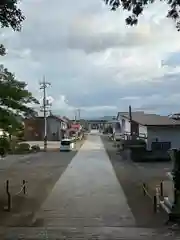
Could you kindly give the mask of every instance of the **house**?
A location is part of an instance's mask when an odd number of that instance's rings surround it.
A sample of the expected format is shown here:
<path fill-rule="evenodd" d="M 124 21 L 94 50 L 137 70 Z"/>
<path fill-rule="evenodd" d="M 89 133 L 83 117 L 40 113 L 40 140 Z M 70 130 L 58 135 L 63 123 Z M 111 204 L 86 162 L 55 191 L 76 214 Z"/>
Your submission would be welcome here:
<path fill-rule="evenodd" d="M 73 123 L 72 125 L 71 123 L 71 128 L 77 131 L 79 131 L 83 128 L 82 127 L 79 123 Z"/>
<path fill-rule="evenodd" d="M 78 136 L 82 129 L 82 128 L 81 124 L 77 123 L 72 123 L 70 127 L 67 132 L 69 134 L 66 134 L 70 137 L 74 136 L 74 135 Z"/>
<path fill-rule="evenodd" d="M 121 131 L 122 135 L 127 137 L 128 139 L 128 136 L 135 136 L 141 138 L 143 138 L 146 142 L 147 150 L 152 150 L 158 147 L 158 148 L 162 148 L 167 150 L 170 148 L 180 148 L 180 121 L 175 120 L 170 118 L 167 116 L 162 116 L 154 114 L 148 114 L 140 111 L 138 112 L 132 112 L 131 115 L 131 120 L 130 122 L 130 117 L 128 112 L 119 112 L 117 117 L 117 121 L 119 121 L 121 127 Z"/>
<path fill-rule="evenodd" d="M 70 128 L 72 123 L 72 121 L 68 118 L 65 116 L 62 117 L 64 122 L 67 124 L 67 128 Z"/>
<path fill-rule="evenodd" d="M 25 130 L 24 131 L 24 136 L 27 141 L 42 141 L 44 138 L 44 133 L 45 125 L 44 118 L 42 117 L 35 117 L 33 118 L 26 118 L 24 121 Z M 47 117 L 47 140 L 50 141 L 58 141 L 65 137 L 64 136 L 68 128 L 68 126 L 67 121 L 63 120 L 65 119 L 59 116 L 51 115 Z"/>
<path fill-rule="evenodd" d="M 78 119 L 80 120 L 76 120 L 76 123 L 80 124 L 82 128 L 88 130 L 89 129 L 89 125 L 87 120 L 83 119 Z M 73 120 L 72 123 L 74 122 Z"/>
<path fill-rule="evenodd" d="M 176 113 L 168 115 L 169 118 L 176 120 L 180 120 L 180 113 Z"/>
<path fill-rule="evenodd" d="M 115 119 L 110 121 L 109 120 L 106 124 L 106 128 L 107 127 L 111 126 L 113 134 L 118 133 L 122 132 L 121 131 L 121 127 L 120 122 Z"/>

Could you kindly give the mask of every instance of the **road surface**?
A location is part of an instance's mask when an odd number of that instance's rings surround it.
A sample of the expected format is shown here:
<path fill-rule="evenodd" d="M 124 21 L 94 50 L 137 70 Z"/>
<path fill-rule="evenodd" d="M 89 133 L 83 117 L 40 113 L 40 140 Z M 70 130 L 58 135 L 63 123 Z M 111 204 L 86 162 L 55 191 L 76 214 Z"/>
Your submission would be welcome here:
<path fill-rule="evenodd" d="M 57 182 L 49 196 L 42 205 L 34 219 L 34 225 L 30 227 L 0 229 L 0 239 L 26 239 L 37 240 L 44 239 L 53 240 L 57 239 L 61 240 L 68 239 L 78 240 L 82 239 L 95 240 L 95 239 L 108 240 L 124 239 L 129 240 L 168 240 L 177 239 L 173 233 L 162 230 L 158 231 L 150 228 L 137 228 L 135 219 L 129 207 L 124 193 L 120 183 L 118 182 L 111 164 L 99 135 L 94 131 L 88 137 L 84 144 L 68 166 Z"/>
<path fill-rule="evenodd" d="M 77 153 L 83 142 L 84 141 L 80 141 L 76 143 L 76 147 L 73 151 L 69 152 L 50 151 L 46 152 L 42 152 L 24 155 L 10 155 L 0 161 L 0 226 L 12 226 L 16 227 L 23 226 L 28 226 L 32 224 L 32 219 L 34 215 L 45 200 L 51 192 L 55 184 L 59 179 L 73 158 Z M 7 202 L 7 196 L 5 190 L 5 184 L 6 180 L 9 180 L 10 190 L 12 197 L 13 204 L 12 205 L 12 210 L 10 213 L 2 211 Z M 27 184 L 27 195 L 24 196 L 23 194 L 16 195 L 20 190 L 23 180 L 26 180 Z"/>
<path fill-rule="evenodd" d="M 98 226 L 135 226 L 135 220 L 129 207 L 126 198 L 122 189 L 118 182 L 99 135 L 94 132 L 88 138 L 68 167 L 62 176 L 56 184 L 50 196 L 45 202 L 36 217 L 36 221 L 41 220 L 41 224 L 44 226 L 69 226 L 73 227 Z"/>

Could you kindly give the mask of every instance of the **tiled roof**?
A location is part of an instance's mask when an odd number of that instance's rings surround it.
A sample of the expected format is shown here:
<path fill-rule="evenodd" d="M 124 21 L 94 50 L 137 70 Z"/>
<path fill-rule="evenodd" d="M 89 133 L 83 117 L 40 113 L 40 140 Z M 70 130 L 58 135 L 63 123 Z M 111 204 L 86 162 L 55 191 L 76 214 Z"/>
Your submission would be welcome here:
<path fill-rule="evenodd" d="M 170 118 L 167 116 L 162 116 L 155 114 L 149 114 L 142 112 L 132 112 L 132 119 L 133 121 L 138 123 L 142 125 L 151 126 L 170 126 L 179 125 L 180 127 L 180 121 L 175 120 Z M 126 112 L 121 113 L 120 111 L 119 115 L 124 116 L 124 117 L 129 119 L 129 114 L 128 112 L 124 113 Z"/>
<path fill-rule="evenodd" d="M 65 122 L 65 119 L 64 121 L 63 117 L 56 115 L 50 115 L 49 117 L 55 118 L 60 121 Z"/>
<path fill-rule="evenodd" d="M 63 116 L 63 120 L 64 119 L 68 122 L 71 120 L 65 116 Z"/>

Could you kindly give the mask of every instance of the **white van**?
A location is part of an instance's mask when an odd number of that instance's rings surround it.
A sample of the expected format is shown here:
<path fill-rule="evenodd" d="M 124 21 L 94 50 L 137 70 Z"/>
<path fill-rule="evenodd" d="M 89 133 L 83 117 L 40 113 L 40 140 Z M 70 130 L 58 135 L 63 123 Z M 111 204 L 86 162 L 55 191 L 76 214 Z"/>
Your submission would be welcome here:
<path fill-rule="evenodd" d="M 72 151 L 70 150 L 74 149 L 74 142 L 70 139 L 62 139 L 60 145 L 60 151 Z"/>

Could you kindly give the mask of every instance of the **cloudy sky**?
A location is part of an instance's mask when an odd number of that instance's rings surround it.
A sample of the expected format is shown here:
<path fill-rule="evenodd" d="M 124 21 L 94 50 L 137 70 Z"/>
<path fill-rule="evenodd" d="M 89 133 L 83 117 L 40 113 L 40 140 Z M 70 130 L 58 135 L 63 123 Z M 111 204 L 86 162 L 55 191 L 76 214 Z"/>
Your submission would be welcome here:
<path fill-rule="evenodd" d="M 72 1 L 52 0 L 50 5 L 48 0 L 24 0 L 21 4 L 21 8 L 26 16 L 21 33 L 15 33 L 10 30 L 0 30 L 0 42 L 4 43 L 8 50 L 8 55 L 1 58 L 2 63 L 15 73 L 19 79 L 27 82 L 29 90 L 33 92 L 36 97 L 41 98 L 42 94 L 39 90 L 39 82 L 44 74 L 51 85 L 48 89 L 48 94 L 52 102 L 52 110 L 56 113 L 70 116 L 74 115 L 74 109 L 80 108 L 82 117 L 93 116 L 115 115 L 119 111 L 126 111 L 130 103 L 133 109 L 139 109 L 166 114 L 180 110 L 180 34 L 176 30 L 173 22 L 165 18 L 167 6 L 159 2 L 148 7 L 141 18 L 137 27 L 127 27 L 123 21 L 127 13 L 121 11 L 111 12 L 101 0 L 78 0 Z"/>

